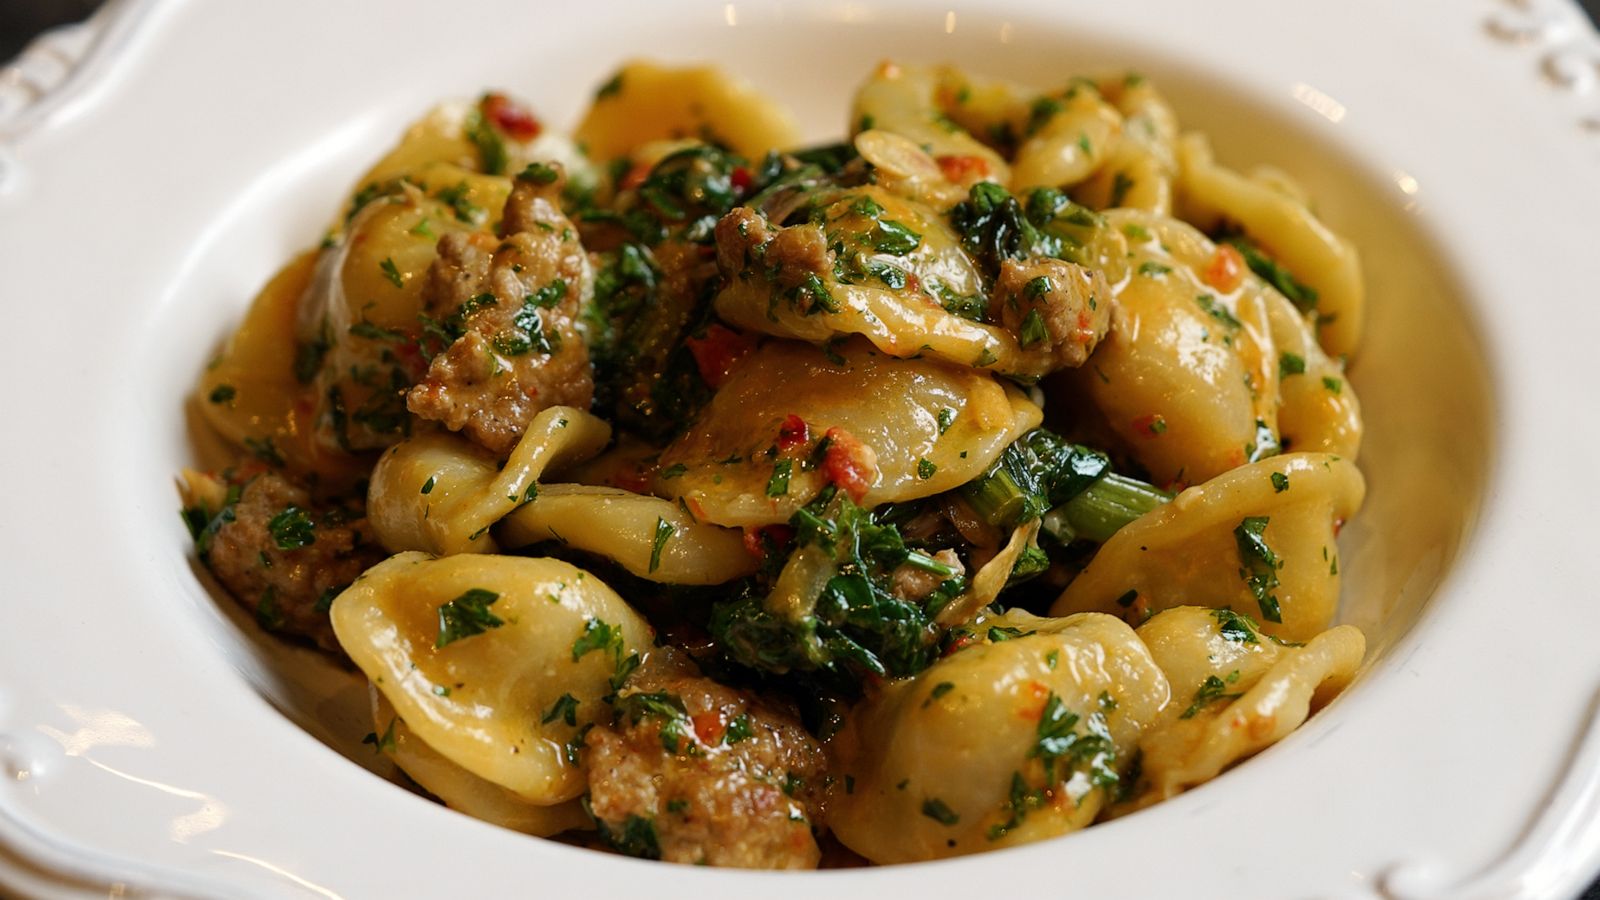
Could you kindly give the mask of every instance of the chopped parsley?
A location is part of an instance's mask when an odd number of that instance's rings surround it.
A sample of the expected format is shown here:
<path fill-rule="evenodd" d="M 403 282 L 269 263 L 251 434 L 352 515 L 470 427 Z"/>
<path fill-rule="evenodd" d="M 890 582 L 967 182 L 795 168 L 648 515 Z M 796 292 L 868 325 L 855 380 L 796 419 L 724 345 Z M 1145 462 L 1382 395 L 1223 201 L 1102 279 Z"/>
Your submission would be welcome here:
<path fill-rule="evenodd" d="M 768 497 L 777 497 L 787 494 L 792 472 L 792 460 L 784 459 L 775 463 L 773 472 L 766 486 L 765 492 Z"/>
<path fill-rule="evenodd" d="M 1322 381 L 1325 388 L 1331 393 L 1338 394 L 1342 392 L 1342 380 L 1328 376 L 1323 376 Z"/>
<path fill-rule="evenodd" d="M 553 167 L 544 163 L 535 161 L 531 163 L 516 176 L 517 180 L 539 185 L 548 185 L 554 183 L 559 178 L 559 172 Z"/>
<path fill-rule="evenodd" d="M 436 476 L 430 476 L 421 487 L 420 493 L 424 495 L 430 494 L 436 485 Z"/>
<path fill-rule="evenodd" d="M 722 742 L 727 745 L 737 744 L 754 736 L 755 733 L 748 714 L 740 714 L 729 722 L 724 733 Z"/>
<path fill-rule="evenodd" d="M 1171 267 L 1152 261 L 1145 261 L 1139 265 L 1137 272 L 1139 275 L 1148 276 L 1164 275 L 1171 272 Z"/>
<path fill-rule="evenodd" d="M 1246 517 L 1234 531 L 1241 566 L 1240 573 L 1259 605 L 1263 618 L 1271 622 L 1282 623 L 1279 599 L 1271 592 L 1280 585 L 1277 571 L 1284 564 L 1264 540 L 1264 530 L 1269 522 L 1269 516 Z"/>
<path fill-rule="evenodd" d="M 269 520 L 268 529 L 276 547 L 281 550 L 292 550 L 302 548 L 315 543 L 315 525 L 309 513 L 299 507 L 290 505 Z"/>
<path fill-rule="evenodd" d="M 677 527 L 663 518 L 658 516 L 652 539 L 652 549 L 649 564 L 648 571 L 653 573 L 659 568 L 662 551 L 669 540 L 677 534 Z"/>
<path fill-rule="evenodd" d="M 1030 347 L 1043 341 L 1049 336 L 1042 314 L 1036 307 L 1029 311 L 1020 324 L 1018 333 L 1020 344 L 1025 348 Z"/>
<path fill-rule="evenodd" d="M 937 470 L 937 465 L 931 461 L 925 458 L 920 458 L 917 464 L 917 473 L 920 480 L 927 480 L 933 477 Z"/>
<path fill-rule="evenodd" d="M 576 713 L 580 702 L 569 693 L 563 693 L 546 712 L 541 719 L 541 724 L 549 724 L 558 720 L 564 721 L 568 726 L 576 726 Z"/>
<path fill-rule="evenodd" d="M 376 732 L 368 733 L 363 739 L 361 743 L 373 745 L 375 753 L 392 752 L 396 749 L 395 728 L 398 718 L 392 718 L 381 738 Z"/>
<path fill-rule="evenodd" d="M 1279 472 L 1273 472 L 1270 476 L 1270 480 L 1274 488 L 1275 493 L 1280 493 L 1289 490 L 1289 479 L 1286 474 Z"/>
<path fill-rule="evenodd" d="M 1252 620 L 1247 616 L 1236 613 L 1227 608 L 1213 609 L 1210 614 L 1217 620 L 1219 627 L 1219 634 L 1226 639 L 1238 643 L 1259 643 L 1258 637 Z"/>
<path fill-rule="evenodd" d="M 954 408 L 945 407 L 940 410 L 937 415 L 936 420 L 938 432 L 941 436 L 946 433 L 957 416 L 957 412 Z"/>
<path fill-rule="evenodd" d="M 924 800 L 921 809 L 923 815 L 936 821 L 945 826 L 953 826 L 959 822 L 960 816 L 949 807 L 945 802 L 938 798 L 929 798 Z"/>
<path fill-rule="evenodd" d="M 231 403 L 235 398 L 236 394 L 236 390 L 233 386 L 226 384 L 219 384 L 208 395 L 209 402 L 216 404 Z"/>
<path fill-rule="evenodd" d="M 1291 375 L 1305 374 L 1306 366 L 1304 357 L 1298 354 L 1287 352 L 1280 354 L 1279 367 L 1280 378 L 1285 378 Z"/>
<path fill-rule="evenodd" d="M 1235 669 L 1228 677 L 1226 681 L 1214 675 L 1208 675 L 1196 692 L 1192 703 L 1179 718 L 1184 719 L 1192 718 L 1206 707 L 1217 700 L 1238 698 L 1241 694 L 1235 693 L 1227 693 L 1227 687 L 1238 680 L 1240 672 Z"/>
<path fill-rule="evenodd" d="M 387 257 L 379 263 L 383 276 L 388 280 L 397 288 L 404 288 L 404 280 L 396 265 L 390 257 Z"/>
<path fill-rule="evenodd" d="M 495 592 L 480 588 L 470 588 L 459 597 L 440 606 L 438 610 L 438 634 L 435 647 L 440 648 L 459 640 L 480 634 L 503 625 L 504 621 L 488 610 L 490 606 L 498 600 L 499 595 Z"/>

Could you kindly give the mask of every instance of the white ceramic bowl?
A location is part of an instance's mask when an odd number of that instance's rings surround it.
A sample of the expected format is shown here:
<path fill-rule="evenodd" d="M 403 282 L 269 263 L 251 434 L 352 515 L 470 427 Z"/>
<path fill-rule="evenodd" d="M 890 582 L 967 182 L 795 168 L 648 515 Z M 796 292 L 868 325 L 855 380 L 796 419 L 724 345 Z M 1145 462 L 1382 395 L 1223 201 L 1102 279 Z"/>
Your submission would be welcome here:
<path fill-rule="evenodd" d="M 1109 897 L 1548 897 L 1574 893 L 1600 866 L 1600 737 L 1593 726 L 1600 679 L 1595 457 L 1600 435 L 1593 381 L 1600 328 L 1600 45 L 1577 9 L 1557 0 L 1304 4 L 1251 0 L 1127 4 L 835 2 L 530 3 L 118 2 L 86 27 L 49 37 L 0 77 L 0 321 L 5 325 L 4 566 L 0 568 L 0 888 L 90 896 L 117 885 L 182 896 L 732 895 L 869 897 L 989 893 Z M 631 55 L 720 62 L 793 107 L 814 139 L 839 133 L 851 87 L 878 58 L 943 61 L 1043 84 L 1105 68 L 1142 70 L 1171 96 L 1185 125 L 1205 129 L 1231 165 L 1276 164 L 1304 180 L 1326 217 L 1364 252 L 1372 308 L 1365 342 L 1351 368 L 1368 416 L 1368 507 L 1344 537 L 1345 619 L 1366 629 L 1373 649 L 1359 683 L 1295 735 L 1214 782 L 1151 810 L 1057 841 L 940 864 L 775 876 L 648 864 L 523 837 L 457 815 L 389 784 L 359 737 L 369 729 L 358 683 L 315 654 L 276 644 L 205 587 L 179 520 L 172 476 L 194 452 L 181 398 L 260 284 L 291 253 L 316 240 L 340 193 L 407 121 L 438 99 L 499 85 L 530 98 L 548 122 L 571 123 L 610 68 Z"/>

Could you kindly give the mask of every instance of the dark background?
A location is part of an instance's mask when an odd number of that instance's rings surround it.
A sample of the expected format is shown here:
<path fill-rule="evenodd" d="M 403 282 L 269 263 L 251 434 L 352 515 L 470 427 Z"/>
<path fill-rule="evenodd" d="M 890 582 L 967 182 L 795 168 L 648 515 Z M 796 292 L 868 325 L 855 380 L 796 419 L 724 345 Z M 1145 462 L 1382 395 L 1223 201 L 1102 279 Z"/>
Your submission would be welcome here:
<path fill-rule="evenodd" d="M 0 65 L 15 56 L 36 33 L 53 26 L 86 18 L 99 4 L 98 0 L 3 0 L 0 4 Z M 1600 24 L 1600 0 L 1578 0 L 1591 19 Z M 1600 881 L 1584 893 L 1581 900 L 1600 900 Z"/>

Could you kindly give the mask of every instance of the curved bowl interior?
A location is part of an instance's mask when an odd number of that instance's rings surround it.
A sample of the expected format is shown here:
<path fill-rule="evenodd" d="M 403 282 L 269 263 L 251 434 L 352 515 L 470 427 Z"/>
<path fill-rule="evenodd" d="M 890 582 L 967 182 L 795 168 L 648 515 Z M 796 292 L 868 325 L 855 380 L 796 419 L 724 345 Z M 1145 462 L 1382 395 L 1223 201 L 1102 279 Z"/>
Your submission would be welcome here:
<path fill-rule="evenodd" d="M 1473 525 L 1492 462 L 1493 397 L 1473 321 L 1409 197 L 1415 182 L 1369 151 L 1345 144 L 1338 121 L 1356 114 L 1302 84 L 1240 84 L 1137 45 L 1029 21 L 952 21 L 942 10 L 867 13 L 847 6 L 807 13 L 730 6 L 687 17 L 651 12 L 656 21 L 622 29 L 598 20 L 577 21 L 539 53 L 490 57 L 476 71 L 428 72 L 411 83 L 375 88 L 373 106 L 329 111 L 344 124 L 317 145 L 280 147 L 281 165 L 266 172 L 240 174 L 237 201 L 219 216 L 151 324 L 171 336 L 168 346 L 215 347 L 237 323 L 254 292 L 291 253 L 316 241 L 350 181 L 388 146 L 406 122 L 437 100 L 496 85 L 528 98 L 553 125 L 570 126 L 613 65 L 630 56 L 659 56 L 658 48 L 672 48 L 666 61 L 710 60 L 746 77 L 795 111 L 811 140 L 838 138 L 855 85 L 880 58 L 952 63 L 1044 87 L 1084 72 L 1137 69 L 1170 97 L 1185 128 L 1208 131 L 1221 161 L 1242 170 L 1266 163 L 1287 171 L 1307 187 L 1327 221 L 1361 248 L 1371 310 L 1364 342 L 1350 369 L 1368 424 L 1360 466 L 1369 480 L 1366 507 L 1341 537 L 1344 595 L 1341 620 L 1361 626 L 1370 640 L 1369 667 L 1411 629 L 1441 586 Z M 204 584 L 171 601 L 173 614 L 195 617 L 248 681 L 285 715 L 359 766 L 383 768 L 361 738 L 372 728 L 359 678 L 310 650 L 284 646 L 265 636 L 201 571 L 174 527 L 161 552 Z M 205 359 L 198 354 L 138 373 L 162 418 L 147 431 L 158 470 L 147 473 L 148 483 L 162 487 L 211 440 L 192 425 L 181 404 Z M 147 497 L 159 509 L 158 489 Z"/>

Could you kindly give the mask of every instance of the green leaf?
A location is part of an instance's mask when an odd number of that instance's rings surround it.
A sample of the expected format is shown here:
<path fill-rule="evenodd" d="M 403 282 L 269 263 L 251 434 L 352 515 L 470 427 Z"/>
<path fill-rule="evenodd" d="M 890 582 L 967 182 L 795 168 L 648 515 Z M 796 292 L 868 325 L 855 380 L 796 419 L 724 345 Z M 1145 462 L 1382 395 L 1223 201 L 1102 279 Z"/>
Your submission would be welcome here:
<path fill-rule="evenodd" d="M 438 632 L 435 647 L 441 648 L 459 640 L 480 634 L 503 625 L 504 621 L 488 610 L 500 596 L 495 592 L 480 588 L 471 588 L 455 599 L 440 606 L 438 610 Z"/>

